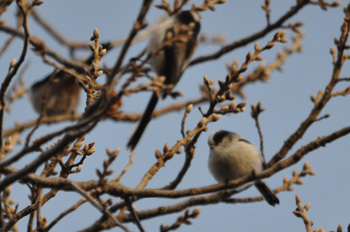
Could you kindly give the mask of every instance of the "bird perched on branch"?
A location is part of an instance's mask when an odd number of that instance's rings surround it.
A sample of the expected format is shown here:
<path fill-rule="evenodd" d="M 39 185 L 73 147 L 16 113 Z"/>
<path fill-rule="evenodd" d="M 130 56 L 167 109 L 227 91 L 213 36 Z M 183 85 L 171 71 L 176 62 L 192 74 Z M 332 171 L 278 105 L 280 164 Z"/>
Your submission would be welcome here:
<path fill-rule="evenodd" d="M 58 71 L 55 71 L 46 77 L 32 85 L 29 91 L 30 100 L 34 109 L 38 114 L 42 113 L 47 116 L 52 116 L 73 113 L 76 109 L 79 104 L 80 92 L 81 89 L 73 75 L 67 73 L 62 70 Z M 91 64 L 94 58 L 93 54 L 84 61 L 85 65 Z M 112 43 L 106 43 L 101 46 L 101 48 L 108 50 L 112 48 Z M 85 69 L 81 68 L 75 70 L 79 73 L 85 73 Z"/>
<path fill-rule="evenodd" d="M 227 183 L 232 180 L 251 174 L 253 172 L 258 172 L 263 170 L 264 161 L 262 157 L 254 146 L 242 137 L 234 133 L 222 130 L 218 130 L 213 132 L 209 137 L 208 142 L 210 149 L 209 162 L 208 162 L 210 171 L 216 180 L 220 183 Z M 279 200 L 272 190 L 269 188 L 263 180 L 257 180 L 254 184 L 267 202 L 271 205 L 279 204 Z M 247 185 L 242 186 L 247 188 Z"/>
<path fill-rule="evenodd" d="M 164 76 L 165 78 L 164 84 L 175 86 L 181 77 L 188 64 L 190 59 L 193 54 L 198 42 L 197 38 L 200 30 L 199 14 L 193 11 L 182 11 L 170 17 L 160 25 L 151 35 L 146 51 L 150 56 L 149 63 L 158 76 Z M 139 123 L 129 141 L 127 145 L 131 150 L 135 148 L 151 118 L 153 112 L 160 97 L 156 92 L 154 92 Z M 166 93 L 162 95 L 165 97 Z"/>
<path fill-rule="evenodd" d="M 75 79 L 72 75 L 68 74 L 63 71 L 57 71 L 59 72 L 54 72 L 43 79 L 33 84 L 30 89 L 30 99 L 33 107 L 36 112 L 40 114 L 41 112 L 47 116 L 52 116 L 64 114 L 73 113 L 79 104 L 80 88 Z"/>

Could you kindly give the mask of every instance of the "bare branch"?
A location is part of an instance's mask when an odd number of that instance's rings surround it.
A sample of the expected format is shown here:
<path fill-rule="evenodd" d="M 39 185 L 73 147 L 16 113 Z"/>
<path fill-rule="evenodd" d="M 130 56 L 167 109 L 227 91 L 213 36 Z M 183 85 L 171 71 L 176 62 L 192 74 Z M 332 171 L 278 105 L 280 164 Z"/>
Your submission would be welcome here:
<path fill-rule="evenodd" d="M 244 38 L 238 41 L 232 43 L 228 45 L 224 46 L 218 51 L 212 54 L 206 55 L 193 59 L 190 63 L 190 65 L 195 65 L 204 62 L 212 60 L 217 59 L 223 55 L 235 49 L 243 46 L 265 36 L 266 35 L 270 32 L 276 29 L 282 27 L 283 23 L 296 14 L 306 5 L 310 2 L 307 0 L 303 0 L 301 1 L 297 1 L 297 4 L 294 6 L 274 23 L 271 24 L 266 27 L 258 32 Z"/>
<path fill-rule="evenodd" d="M 0 151 L 2 154 L 3 144 L 3 127 L 5 104 L 5 95 L 8 87 L 12 79 L 16 74 L 20 67 L 24 61 L 26 56 L 29 43 L 30 34 L 28 26 L 28 19 L 29 9 L 24 7 L 24 1 L 17 1 L 17 5 L 19 8 L 23 16 L 23 20 L 22 24 L 24 31 L 24 42 L 21 54 L 19 59 L 16 63 L 16 59 L 12 60 L 10 68 L 8 73 L 3 82 L 1 86 L 0 93 Z"/>

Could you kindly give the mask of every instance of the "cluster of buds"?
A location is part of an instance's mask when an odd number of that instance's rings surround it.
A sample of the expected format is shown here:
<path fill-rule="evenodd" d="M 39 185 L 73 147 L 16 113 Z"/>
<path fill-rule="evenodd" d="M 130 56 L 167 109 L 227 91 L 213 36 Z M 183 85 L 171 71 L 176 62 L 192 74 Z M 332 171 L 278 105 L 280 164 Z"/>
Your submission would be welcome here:
<path fill-rule="evenodd" d="M 170 30 L 166 33 L 165 38 L 164 45 L 165 47 L 169 47 L 173 46 L 174 43 L 187 43 L 190 38 L 191 40 L 195 24 L 194 22 L 191 23 L 187 25 L 183 24 L 176 24 L 174 28 L 174 31 L 170 31 Z"/>
<path fill-rule="evenodd" d="M 96 169 L 96 173 L 99 178 L 100 182 L 103 183 L 107 182 L 107 178 L 105 177 L 112 175 L 114 172 L 114 170 L 110 169 L 109 168 L 113 162 L 117 157 L 120 152 L 120 151 L 119 147 L 117 150 L 111 151 L 110 149 L 106 149 L 107 155 L 108 155 L 108 159 L 103 161 L 103 171 L 101 171 L 98 169 Z"/>
<path fill-rule="evenodd" d="M 307 219 L 307 214 L 306 214 L 309 209 L 310 209 L 311 205 L 311 203 L 309 203 L 304 206 L 302 206 L 302 203 L 300 198 L 297 194 L 296 196 L 296 200 L 297 208 L 293 213 L 296 217 L 303 218 L 304 221 L 309 221 L 308 217 Z M 310 222 L 312 226 L 312 224 L 314 223 Z"/>
<path fill-rule="evenodd" d="M 208 33 L 204 32 L 199 38 L 200 43 L 203 44 L 217 44 L 222 45 L 226 42 L 226 38 L 224 34 L 219 34 L 211 36 Z"/>
<path fill-rule="evenodd" d="M 155 156 L 157 160 L 160 160 L 162 157 L 166 159 L 163 160 L 167 160 L 170 159 L 176 154 L 181 154 L 182 152 L 182 150 L 178 147 L 175 151 L 175 147 L 169 150 L 169 143 L 166 143 L 163 148 L 163 153 L 157 149 L 155 152 Z"/>
<path fill-rule="evenodd" d="M 263 112 L 264 111 L 266 110 L 263 107 L 262 109 L 262 104 L 260 100 L 256 106 L 254 105 L 251 106 L 251 116 L 254 118 L 258 118 L 259 114 Z"/>
<path fill-rule="evenodd" d="M 212 11 L 215 11 L 215 6 L 213 5 L 218 4 L 222 4 L 227 2 L 227 0 L 205 0 L 203 4 L 197 7 L 193 5 L 192 10 L 197 11 L 206 11 L 208 9 Z"/>
<path fill-rule="evenodd" d="M 235 114 L 238 113 L 245 111 L 245 108 L 246 102 L 239 103 L 237 106 L 235 101 L 233 101 L 230 105 L 226 105 L 220 108 L 222 109 L 219 110 L 214 112 L 217 114 L 220 114 L 235 113 Z"/>
<path fill-rule="evenodd" d="M 87 78 L 88 79 L 96 79 L 103 74 L 103 71 L 98 69 L 99 62 L 103 56 L 107 53 L 107 49 L 103 48 L 103 46 L 99 44 L 99 32 L 97 28 L 95 28 L 93 32 L 93 36 L 90 39 L 90 40 L 96 42 L 93 44 L 94 43 L 89 43 L 89 47 L 91 51 L 92 51 L 94 55 L 94 59 L 92 62 L 91 66 L 91 70 L 86 73 L 88 73 Z"/>
<path fill-rule="evenodd" d="M 88 155 L 88 156 L 93 154 L 94 152 L 95 154 L 96 149 L 94 148 L 95 142 L 88 144 L 85 145 L 83 149 L 78 151 L 77 153 L 83 155 Z"/>
<path fill-rule="evenodd" d="M 188 220 L 191 219 L 193 219 L 199 217 L 200 213 L 200 208 L 199 208 L 192 210 L 192 213 L 190 213 L 189 209 L 186 210 L 184 214 L 179 216 L 177 220 L 173 225 L 169 226 L 167 226 L 161 225 L 160 230 L 162 232 L 167 232 L 171 230 L 175 230 L 179 228 L 182 225 L 180 224 L 192 225 L 192 221 Z"/>
<path fill-rule="evenodd" d="M 37 37 L 35 36 L 33 37 L 32 37 L 30 41 L 33 47 L 32 49 L 35 53 L 39 55 L 43 55 L 45 54 L 47 49 L 45 43 Z"/>
<path fill-rule="evenodd" d="M 311 175 L 313 176 L 317 174 L 312 170 L 312 166 L 310 165 L 308 161 L 306 161 L 301 172 L 298 173 L 296 170 L 293 170 L 292 175 L 293 177 L 289 181 L 288 177 L 284 177 L 283 184 L 283 189 L 287 190 L 288 191 L 293 191 L 294 189 L 292 186 L 293 184 L 302 185 L 304 184 L 304 181 L 300 178 L 307 176 L 307 175 Z"/>

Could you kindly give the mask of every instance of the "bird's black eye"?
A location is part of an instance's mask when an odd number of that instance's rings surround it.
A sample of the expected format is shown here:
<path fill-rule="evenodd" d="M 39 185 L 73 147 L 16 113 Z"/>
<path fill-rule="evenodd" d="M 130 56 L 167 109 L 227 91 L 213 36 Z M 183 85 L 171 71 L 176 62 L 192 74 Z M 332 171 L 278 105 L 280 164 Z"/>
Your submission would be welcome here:
<path fill-rule="evenodd" d="M 223 138 L 230 135 L 231 134 L 233 133 L 226 131 L 222 130 L 217 132 L 216 132 L 213 137 L 213 140 L 216 145 L 217 145 L 222 142 Z"/>

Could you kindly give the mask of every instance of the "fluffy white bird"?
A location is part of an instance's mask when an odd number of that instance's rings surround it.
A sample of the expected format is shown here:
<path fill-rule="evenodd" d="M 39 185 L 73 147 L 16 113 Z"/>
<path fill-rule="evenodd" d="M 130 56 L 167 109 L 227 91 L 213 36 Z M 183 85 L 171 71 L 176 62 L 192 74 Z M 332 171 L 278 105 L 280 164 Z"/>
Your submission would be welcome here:
<path fill-rule="evenodd" d="M 218 130 L 213 132 L 209 137 L 208 142 L 210 149 L 209 161 L 208 163 L 210 171 L 216 180 L 220 183 L 227 183 L 232 180 L 251 174 L 253 171 L 258 172 L 263 169 L 263 159 L 256 148 L 249 142 L 240 136 L 234 133 L 222 130 Z M 270 188 L 266 184 L 263 180 L 257 180 L 254 184 L 267 202 L 271 205 L 279 204 L 279 200 Z"/>

